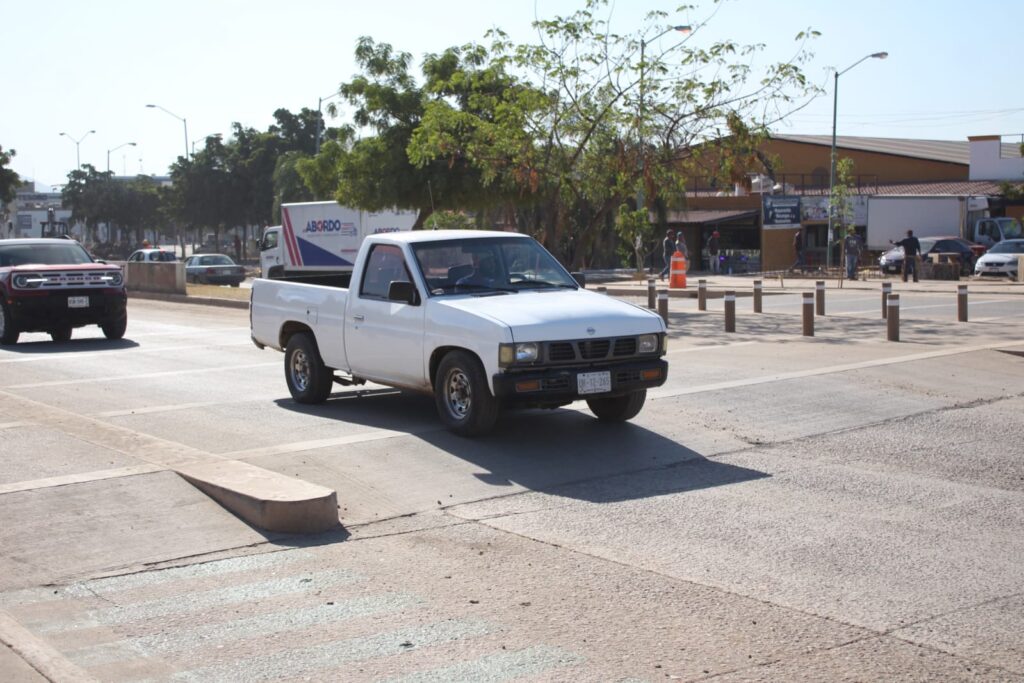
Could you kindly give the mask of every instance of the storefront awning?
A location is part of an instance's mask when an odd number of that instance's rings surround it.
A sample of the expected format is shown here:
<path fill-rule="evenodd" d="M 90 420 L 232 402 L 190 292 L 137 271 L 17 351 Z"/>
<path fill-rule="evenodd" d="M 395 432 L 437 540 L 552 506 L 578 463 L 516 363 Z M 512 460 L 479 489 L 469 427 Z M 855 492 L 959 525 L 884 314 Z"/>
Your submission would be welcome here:
<path fill-rule="evenodd" d="M 759 216 L 759 210 L 693 210 L 691 211 L 682 211 L 668 212 L 666 219 L 667 224 L 682 224 L 713 225 L 743 221 Z"/>

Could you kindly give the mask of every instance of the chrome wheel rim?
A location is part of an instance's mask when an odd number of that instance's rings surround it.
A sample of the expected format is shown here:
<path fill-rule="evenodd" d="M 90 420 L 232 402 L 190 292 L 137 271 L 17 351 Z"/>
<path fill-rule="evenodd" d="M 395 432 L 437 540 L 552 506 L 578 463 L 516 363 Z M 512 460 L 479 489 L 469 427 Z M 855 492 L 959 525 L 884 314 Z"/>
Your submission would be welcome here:
<path fill-rule="evenodd" d="M 309 360 L 305 352 L 301 350 L 295 350 L 292 355 L 290 366 L 289 368 L 292 382 L 298 391 L 302 392 L 307 389 L 310 381 L 310 365 Z"/>
<path fill-rule="evenodd" d="M 445 384 L 445 403 L 451 415 L 459 420 L 463 419 L 469 414 L 472 403 L 472 392 L 468 376 L 462 370 L 455 368 L 448 373 Z"/>

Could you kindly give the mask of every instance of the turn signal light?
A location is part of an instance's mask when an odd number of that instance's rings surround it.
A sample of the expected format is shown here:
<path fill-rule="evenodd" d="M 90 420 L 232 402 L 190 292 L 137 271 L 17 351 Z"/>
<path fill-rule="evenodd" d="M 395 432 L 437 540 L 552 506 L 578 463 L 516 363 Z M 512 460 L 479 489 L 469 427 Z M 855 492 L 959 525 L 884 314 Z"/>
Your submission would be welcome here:
<path fill-rule="evenodd" d="M 532 380 L 530 381 L 522 381 L 515 384 L 516 391 L 521 393 L 526 392 L 539 391 L 541 387 L 539 380 Z"/>
<path fill-rule="evenodd" d="M 647 369 L 642 371 L 641 375 L 643 379 L 648 381 L 660 379 L 661 375 L 661 370 L 656 368 L 654 369 Z"/>

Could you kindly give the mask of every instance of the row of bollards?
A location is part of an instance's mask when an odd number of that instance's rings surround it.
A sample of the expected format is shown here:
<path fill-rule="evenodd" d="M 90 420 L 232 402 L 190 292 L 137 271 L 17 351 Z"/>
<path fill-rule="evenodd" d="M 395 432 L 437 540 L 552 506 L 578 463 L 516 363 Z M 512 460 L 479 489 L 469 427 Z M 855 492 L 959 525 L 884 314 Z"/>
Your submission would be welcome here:
<path fill-rule="evenodd" d="M 816 281 L 815 292 L 802 292 L 802 336 L 814 336 L 814 317 L 825 315 L 825 281 Z M 892 341 L 899 341 L 899 294 L 892 294 L 892 283 L 882 283 L 881 288 L 882 301 L 881 316 L 887 321 L 887 340 Z M 663 320 L 668 324 L 668 290 L 657 292 L 655 280 L 651 277 L 648 281 L 648 308 L 652 310 L 656 308 Z M 724 332 L 736 332 L 736 295 L 734 290 L 724 290 Z M 960 284 L 957 288 L 957 314 L 959 322 L 968 322 L 968 287 Z M 761 280 L 755 280 L 753 284 L 753 312 L 762 313 L 763 284 Z M 701 278 L 698 282 L 697 298 L 699 311 L 707 311 L 707 281 Z M 606 288 L 599 287 L 598 292 L 606 292 Z"/>

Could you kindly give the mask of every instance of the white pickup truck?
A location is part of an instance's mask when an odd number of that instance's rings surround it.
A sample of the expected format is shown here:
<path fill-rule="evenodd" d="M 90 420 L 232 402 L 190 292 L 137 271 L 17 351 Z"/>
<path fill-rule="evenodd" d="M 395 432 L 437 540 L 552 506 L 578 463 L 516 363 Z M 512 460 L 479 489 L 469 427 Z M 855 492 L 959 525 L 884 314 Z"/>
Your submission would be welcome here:
<path fill-rule="evenodd" d="M 252 339 L 257 346 L 283 350 L 285 377 L 291 395 L 299 403 L 321 403 L 329 397 L 334 383 L 349 385 L 370 382 L 433 394 L 441 420 L 451 431 L 468 436 L 484 433 L 493 426 L 502 407 L 557 407 L 583 399 L 601 421 L 625 421 L 639 414 L 649 389 L 667 381 L 666 327 L 657 313 L 580 287 L 570 274 L 535 239 L 515 233 L 455 230 L 401 232 L 367 236 L 357 254 L 350 289 L 258 278 L 253 285 L 250 313 Z"/>

